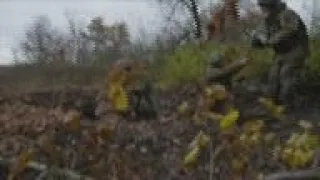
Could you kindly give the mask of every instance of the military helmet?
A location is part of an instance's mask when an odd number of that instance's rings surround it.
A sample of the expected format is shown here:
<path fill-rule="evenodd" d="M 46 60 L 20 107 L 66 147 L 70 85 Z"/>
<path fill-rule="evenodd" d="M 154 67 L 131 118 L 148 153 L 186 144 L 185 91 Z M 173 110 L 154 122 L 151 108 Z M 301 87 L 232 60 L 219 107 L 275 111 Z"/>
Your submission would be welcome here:
<path fill-rule="evenodd" d="M 215 67 L 220 68 L 223 66 L 223 58 L 224 60 L 222 53 L 218 52 L 213 52 L 210 56 L 210 65 Z"/>
<path fill-rule="evenodd" d="M 281 4 L 281 0 L 258 0 L 259 7 L 260 6 L 274 6 L 279 4 L 280 2 Z"/>

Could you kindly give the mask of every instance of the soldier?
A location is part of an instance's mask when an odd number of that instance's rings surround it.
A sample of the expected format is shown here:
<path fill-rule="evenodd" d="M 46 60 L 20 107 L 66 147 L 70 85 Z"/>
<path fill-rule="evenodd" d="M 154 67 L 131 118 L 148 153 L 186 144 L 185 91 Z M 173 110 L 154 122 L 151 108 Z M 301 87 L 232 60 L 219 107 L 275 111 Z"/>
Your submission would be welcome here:
<path fill-rule="evenodd" d="M 157 118 L 158 114 L 158 104 L 156 100 L 156 95 L 150 75 L 148 73 L 148 65 L 140 60 L 135 60 L 131 58 L 121 58 L 113 65 L 108 74 L 107 79 L 109 90 L 108 98 L 112 101 L 115 98 L 116 94 L 111 92 L 113 92 L 111 87 L 115 84 L 120 84 L 124 90 L 127 96 L 129 103 L 129 109 L 124 111 L 118 112 L 126 117 L 140 117 L 142 116 L 148 118 Z"/>
<path fill-rule="evenodd" d="M 131 90 L 132 96 L 131 98 L 133 109 L 137 116 L 141 117 L 140 116 L 152 118 L 157 118 L 159 114 L 158 115 L 158 110 L 159 110 L 157 106 L 155 91 L 153 87 L 152 82 L 148 75 L 146 75 L 140 79 L 139 83 L 136 84 Z"/>
<path fill-rule="evenodd" d="M 268 80 L 268 94 L 275 102 L 291 107 L 293 104 L 293 95 L 296 90 L 302 68 L 304 67 L 305 60 L 309 55 L 309 43 L 307 31 L 305 25 L 299 15 L 291 9 L 287 7 L 285 3 L 280 0 L 258 0 L 258 3 L 262 11 L 265 15 L 265 18 L 262 24 L 257 29 L 253 35 L 252 44 L 253 46 L 262 48 L 267 47 L 271 47 L 274 52 L 274 63 L 269 71 Z"/>
<path fill-rule="evenodd" d="M 243 67 L 248 63 L 248 58 L 243 58 L 239 60 L 231 62 L 232 61 L 228 59 L 225 54 L 218 53 L 214 53 L 212 58 L 211 56 L 210 60 L 209 65 L 206 70 L 205 77 L 205 78 L 208 83 L 212 83 L 213 82 L 221 84 L 225 86 L 229 89 L 232 87 L 232 82 L 233 76 L 240 72 Z"/>
<path fill-rule="evenodd" d="M 158 109 L 155 95 L 155 91 L 152 84 L 152 80 L 151 80 L 147 70 L 148 66 L 145 62 L 137 62 L 137 59 L 136 62 L 132 62 L 127 65 L 124 66 L 125 71 L 129 73 L 129 78 L 128 76 L 129 85 L 125 88 L 129 91 L 130 97 L 130 102 L 132 106 L 132 110 L 135 114 L 136 116 L 140 117 L 157 118 L 158 114 Z"/>

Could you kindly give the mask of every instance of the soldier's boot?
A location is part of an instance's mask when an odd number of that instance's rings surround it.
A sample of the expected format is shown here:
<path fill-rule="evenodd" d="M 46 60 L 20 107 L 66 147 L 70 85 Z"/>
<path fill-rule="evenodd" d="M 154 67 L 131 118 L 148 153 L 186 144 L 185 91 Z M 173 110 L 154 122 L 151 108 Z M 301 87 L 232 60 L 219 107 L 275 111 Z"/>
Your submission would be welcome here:
<path fill-rule="evenodd" d="M 274 79 L 270 81 L 269 82 L 266 88 L 268 89 L 263 93 L 267 96 L 267 97 L 271 99 L 274 103 L 279 105 L 283 103 L 280 98 L 280 81 L 279 83 L 278 79 Z"/>
<path fill-rule="evenodd" d="M 150 92 L 147 94 L 143 94 L 143 96 L 141 98 L 141 106 L 140 111 L 142 116 L 147 118 L 150 119 L 155 119 L 159 117 L 159 110 L 155 95 Z"/>
<path fill-rule="evenodd" d="M 288 76 L 288 78 L 284 80 L 281 82 L 281 86 L 279 94 L 279 99 L 286 108 L 286 109 L 290 110 L 294 110 L 297 106 L 296 101 L 298 100 L 296 97 L 297 93 L 296 92 L 297 87 L 294 79 L 290 77 L 290 79 Z"/>
<path fill-rule="evenodd" d="M 281 100 L 288 110 L 294 110 L 297 106 L 296 101 L 298 100 L 297 95 L 298 82 L 300 71 L 299 67 L 296 67 L 292 65 L 288 64 L 286 64 L 281 68 L 280 77 L 280 84 L 279 99 Z"/>
<path fill-rule="evenodd" d="M 158 108 L 155 96 L 153 92 L 149 89 L 142 89 L 138 92 L 133 93 L 133 101 L 132 105 L 134 113 L 135 113 L 136 117 L 141 117 L 150 119 L 151 118 L 157 118 L 159 115 Z"/>
<path fill-rule="evenodd" d="M 136 119 L 140 116 L 141 112 L 140 114 L 141 99 L 141 96 L 139 92 L 135 91 L 133 91 L 132 93 L 131 91 L 130 102 L 130 115 L 132 120 L 138 120 Z"/>

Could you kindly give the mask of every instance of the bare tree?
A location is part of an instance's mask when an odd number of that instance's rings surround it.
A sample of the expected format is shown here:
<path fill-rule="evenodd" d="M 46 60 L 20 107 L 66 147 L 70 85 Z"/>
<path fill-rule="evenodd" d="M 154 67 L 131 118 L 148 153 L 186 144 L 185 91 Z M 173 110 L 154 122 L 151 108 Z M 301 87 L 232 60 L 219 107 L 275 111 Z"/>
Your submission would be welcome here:
<path fill-rule="evenodd" d="M 52 64 L 53 62 L 57 63 L 58 62 L 65 62 L 65 53 L 62 53 L 67 46 L 64 36 L 60 32 L 53 29 L 51 22 L 49 18 L 45 16 L 40 16 L 35 19 L 33 24 L 26 30 L 25 37 L 21 42 L 20 46 L 20 50 L 21 50 L 25 60 L 30 63 L 33 63 L 41 65 Z"/>
<path fill-rule="evenodd" d="M 70 36 L 68 40 L 70 57 L 70 58 L 74 64 L 75 63 L 79 65 L 88 65 L 92 63 L 92 59 L 91 55 L 92 49 L 91 43 L 86 37 L 84 34 L 86 33 L 85 28 L 85 26 L 81 26 L 80 23 L 77 23 L 75 17 L 70 14 L 65 14 L 69 27 L 69 36 Z"/>
<path fill-rule="evenodd" d="M 130 36 L 128 31 L 127 24 L 122 22 L 109 25 L 104 24 L 102 16 L 93 18 L 88 26 L 88 32 L 83 34 L 84 37 L 90 40 L 93 44 L 93 51 L 96 61 L 100 63 L 104 61 L 113 60 L 119 58 L 126 48 L 124 48 L 130 44 Z"/>
<path fill-rule="evenodd" d="M 184 8 L 188 11 L 192 19 L 193 23 L 192 23 L 194 30 L 194 37 L 198 39 L 202 37 L 201 18 L 200 19 L 199 4 L 200 4 L 199 1 L 195 0 L 175 0 L 171 1 L 165 0 L 157 0 L 162 4 L 168 4 L 168 7 L 172 8 L 170 9 L 168 15 L 169 13 L 168 17 L 170 17 L 169 21 L 175 20 L 171 19 L 174 16 L 171 16 L 177 12 L 175 11 L 179 11 L 181 14 L 181 10 L 180 12 L 179 9 Z"/>

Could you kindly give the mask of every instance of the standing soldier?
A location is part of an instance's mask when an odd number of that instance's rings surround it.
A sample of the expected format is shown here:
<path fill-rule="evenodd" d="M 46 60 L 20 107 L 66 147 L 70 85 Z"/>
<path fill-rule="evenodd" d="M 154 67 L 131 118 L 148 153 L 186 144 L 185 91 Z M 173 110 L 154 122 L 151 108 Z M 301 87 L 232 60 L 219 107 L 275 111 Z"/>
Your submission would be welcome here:
<path fill-rule="evenodd" d="M 294 103 L 293 96 L 297 86 L 297 82 L 299 82 L 300 74 L 306 59 L 310 55 L 308 35 L 306 27 L 299 15 L 291 9 L 287 7 L 285 3 L 280 0 L 258 0 L 258 3 L 262 11 L 265 15 L 265 18 L 262 24 L 257 29 L 253 35 L 252 44 L 255 47 L 271 47 L 274 51 L 274 63 L 269 72 L 269 85 L 268 92 L 269 96 L 278 103 L 291 107 Z"/>

